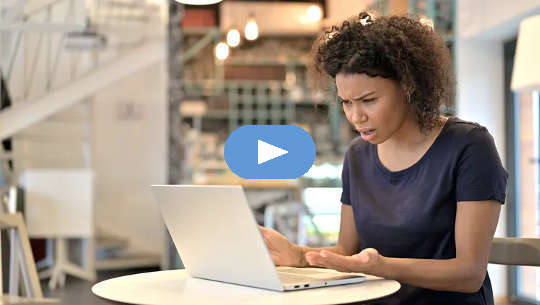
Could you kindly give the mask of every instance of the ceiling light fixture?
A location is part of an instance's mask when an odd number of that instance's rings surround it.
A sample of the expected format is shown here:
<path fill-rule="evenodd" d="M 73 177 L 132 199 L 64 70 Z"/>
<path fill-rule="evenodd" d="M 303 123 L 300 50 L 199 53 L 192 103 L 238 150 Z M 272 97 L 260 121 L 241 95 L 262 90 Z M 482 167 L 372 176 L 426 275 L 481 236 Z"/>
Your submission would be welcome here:
<path fill-rule="evenodd" d="M 320 7 L 316 5 L 312 5 L 308 8 L 307 13 L 307 19 L 311 22 L 317 22 L 321 20 L 322 16 L 322 11 Z"/>
<path fill-rule="evenodd" d="M 222 42 L 221 42 L 217 44 L 215 48 L 215 54 L 218 60 L 224 60 L 228 57 L 229 53 L 229 47 L 226 43 Z"/>
<path fill-rule="evenodd" d="M 236 29 L 232 29 L 228 31 L 227 36 L 227 44 L 231 47 L 235 47 L 239 45 L 241 37 L 240 32 Z"/>
<path fill-rule="evenodd" d="M 248 40 L 252 41 L 257 39 L 259 35 L 259 31 L 258 26 L 255 19 L 251 14 L 246 24 L 245 29 L 245 38 Z"/>

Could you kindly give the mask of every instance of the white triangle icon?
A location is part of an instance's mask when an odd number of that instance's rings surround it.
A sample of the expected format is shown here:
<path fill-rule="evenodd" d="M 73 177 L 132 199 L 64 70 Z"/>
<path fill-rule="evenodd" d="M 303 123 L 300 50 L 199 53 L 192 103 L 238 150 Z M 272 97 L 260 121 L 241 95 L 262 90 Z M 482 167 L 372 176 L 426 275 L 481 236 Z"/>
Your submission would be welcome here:
<path fill-rule="evenodd" d="M 258 164 L 260 164 L 268 161 L 288 153 L 289 152 L 276 146 L 270 144 L 266 142 L 259 140 L 258 141 Z"/>

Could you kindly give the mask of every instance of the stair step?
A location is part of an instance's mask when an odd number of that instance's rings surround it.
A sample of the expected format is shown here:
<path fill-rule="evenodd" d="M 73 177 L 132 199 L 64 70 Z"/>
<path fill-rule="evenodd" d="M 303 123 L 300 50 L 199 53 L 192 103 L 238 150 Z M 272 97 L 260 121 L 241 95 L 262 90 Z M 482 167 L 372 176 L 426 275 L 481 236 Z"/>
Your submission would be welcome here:
<path fill-rule="evenodd" d="M 99 250 L 110 250 L 127 248 L 129 245 L 129 241 L 128 239 L 115 236 L 97 236 L 95 240 L 96 244 L 96 248 Z"/>
<path fill-rule="evenodd" d="M 161 256 L 152 254 L 137 253 L 139 254 L 126 254 L 120 257 L 110 258 L 104 259 L 100 259 L 96 261 L 95 266 L 96 270 L 113 270 L 134 268 L 153 267 L 159 267 L 161 264 Z"/>

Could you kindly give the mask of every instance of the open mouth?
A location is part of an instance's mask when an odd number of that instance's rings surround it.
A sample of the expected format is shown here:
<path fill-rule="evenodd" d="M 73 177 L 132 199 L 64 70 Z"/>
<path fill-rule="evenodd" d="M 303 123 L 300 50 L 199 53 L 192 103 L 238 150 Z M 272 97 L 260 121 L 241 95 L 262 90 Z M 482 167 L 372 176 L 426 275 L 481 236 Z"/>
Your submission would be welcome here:
<path fill-rule="evenodd" d="M 360 133 L 363 135 L 367 136 L 372 135 L 375 131 L 375 129 L 371 129 L 369 130 L 361 131 Z"/>
<path fill-rule="evenodd" d="M 364 130 L 360 131 L 361 136 L 364 141 L 372 141 L 374 138 L 376 134 L 376 130 L 374 129 L 367 129 L 369 130 Z"/>

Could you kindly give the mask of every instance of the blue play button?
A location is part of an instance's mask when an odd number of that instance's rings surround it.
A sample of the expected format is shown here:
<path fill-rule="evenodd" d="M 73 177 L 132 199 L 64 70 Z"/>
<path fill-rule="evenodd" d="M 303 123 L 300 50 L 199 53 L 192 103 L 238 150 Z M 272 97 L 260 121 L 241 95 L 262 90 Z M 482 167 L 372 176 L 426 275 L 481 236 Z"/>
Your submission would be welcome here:
<path fill-rule="evenodd" d="M 246 125 L 237 129 L 230 135 L 225 144 L 224 152 L 226 161 L 230 169 L 239 176 L 246 179 L 294 179 L 299 177 L 306 173 L 311 167 L 315 159 L 316 152 L 313 140 L 309 134 L 300 127 L 293 125 Z"/>

